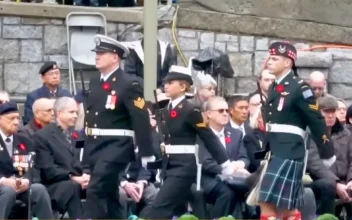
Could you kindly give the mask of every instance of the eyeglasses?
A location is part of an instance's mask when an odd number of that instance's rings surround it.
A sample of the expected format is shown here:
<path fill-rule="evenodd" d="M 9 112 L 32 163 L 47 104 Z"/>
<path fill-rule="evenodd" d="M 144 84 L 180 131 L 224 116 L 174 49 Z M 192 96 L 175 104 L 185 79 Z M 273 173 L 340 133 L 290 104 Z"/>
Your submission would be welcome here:
<path fill-rule="evenodd" d="M 10 121 L 16 121 L 14 120 L 21 121 L 22 120 L 20 116 L 16 116 L 10 117 L 6 116 L 3 116 L 1 117 L 5 118 Z"/>
<path fill-rule="evenodd" d="M 52 71 L 45 73 L 45 75 L 50 76 L 56 75 L 60 75 L 61 74 L 60 71 Z"/>
<path fill-rule="evenodd" d="M 225 113 L 223 112 L 229 113 L 229 109 L 217 109 L 215 110 L 209 110 L 212 111 L 216 111 L 221 114 Z"/>
<path fill-rule="evenodd" d="M 51 109 L 43 109 L 37 111 L 42 111 L 50 113 L 53 111 L 53 108 L 49 108 Z"/>
<path fill-rule="evenodd" d="M 322 87 L 312 87 L 312 88 L 313 91 L 317 90 L 321 91 L 325 89 Z"/>

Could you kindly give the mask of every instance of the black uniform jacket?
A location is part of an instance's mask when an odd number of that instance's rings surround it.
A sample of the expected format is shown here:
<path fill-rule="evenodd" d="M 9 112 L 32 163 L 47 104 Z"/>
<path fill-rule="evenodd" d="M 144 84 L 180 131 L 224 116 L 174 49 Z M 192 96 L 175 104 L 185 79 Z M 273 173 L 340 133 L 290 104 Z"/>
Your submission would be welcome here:
<path fill-rule="evenodd" d="M 192 104 L 185 98 L 176 106 L 170 111 L 166 109 L 164 111 L 164 117 L 167 128 L 162 132 L 167 132 L 169 133 L 164 135 L 168 137 L 166 140 L 166 144 L 177 145 L 196 145 L 197 134 L 202 139 L 206 148 L 219 165 L 223 163 L 227 160 L 226 152 L 221 149 L 222 146 L 219 140 L 203 119 L 202 115 L 199 109 Z M 196 176 L 196 165 L 195 156 L 190 154 L 171 154 L 166 156 L 166 163 L 164 163 L 164 170 L 166 167 L 166 176 Z"/>
<path fill-rule="evenodd" d="M 7 150 L 4 140 L 0 136 L 0 178 L 4 177 L 8 178 L 12 176 L 15 176 L 19 178 L 24 178 L 29 179 L 28 164 L 28 153 L 34 151 L 32 141 L 24 135 L 14 134 L 13 137 L 13 150 L 12 155 L 13 153 L 12 159 Z M 39 170 L 33 168 L 33 182 L 40 182 Z"/>
<path fill-rule="evenodd" d="M 320 112 L 315 98 L 309 85 L 305 84 L 303 80 L 294 76 L 292 70 L 277 86 L 274 82 L 269 89 L 269 95 L 264 107 L 265 111 L 265 122 L 271 124 L 284 124 L 297 126 L 305 131 L 307 126 L 310 128 L 314 140 L 317 144 L 321 158 L 326 159 L 331 158 L 334 154 L 334 149 L 331 144 L 325 123 L 325 121 Z M 268 140 L 272 154 L 284 159 L 303 159 L 305 154 L 304 139 L 297 135 L 289 133 L 280 133 L 268 132 Z"/>
<path fill-rule="evenodd" d="M 71 143 L 67 140 L 60 127 L 55 123 L 51 123 L 42 129 L 36 132 L 33 136 L 34 141 L 37 155 L 37 165 L 40 170 L 43 184 L 49 184 L 56 183 L 62 181 L 69 180 L 71 175 L 77 176 L 81 176 L 84 171 L 89 174 L 89 169 L 84 170 L 79 159 L 79 154 L 80 149 L 75 148 L 76 141 L 79 137 L 79 132 L 74 131 L 72 134 Z"/>
<path fill-rule="evenodd" d="M 143 89 L 136 77 L 126 74 L 119 68 L 110 76 L 103 85 L 100 81 L 100 77 L 96 77 L 90 80 L 89 93 L 85 100 L 85 124 L 86 128 L 112 129 L 121 129 L 134 130 L 135 134 L 135 140 L 139 150 L 139 156 L 144 157 L 154 155 L 151 127 L 145 101 L 143 95 Z M 97 159 L 112 162 L 127 163 L 135 159 L 134 146 L 134 142 L 132 137 L 124 136 L 94 136 L 87 134 L 84 149 L 84 160 L 93 165 Z M 109 95 L 116 95 L 115 109 L 106 108 L 107 101 Z"/>

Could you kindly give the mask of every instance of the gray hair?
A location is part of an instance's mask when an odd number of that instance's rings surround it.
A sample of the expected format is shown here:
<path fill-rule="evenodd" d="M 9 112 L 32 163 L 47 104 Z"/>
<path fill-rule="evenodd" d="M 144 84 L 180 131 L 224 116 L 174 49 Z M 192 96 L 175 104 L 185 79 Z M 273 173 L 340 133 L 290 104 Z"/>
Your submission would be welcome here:
<path fill-rule="evenodd" d="M 217 83 L 215 79 L 209 74 L 204 74 L 204 72 L 200 71 L 199 71 L 194 79 L 194 86 L 197 92 L 198 91 L 199 91 L 202 87 L 210 85 L 209 86 L 217 87 Z"/>
<path fill-rule="evenodd" d="M 54 109 L 54 113 L 57 114 L 57 112 L 63 111 L 67 106 L 67 105 L 72 102 L 75 103 L 77 102 L 72 98 L 70 97 L 61 97 L 59 98 L 55 101 L 53 109 Z"/>
<path fill-rule="evenodd" d="M 220 102 L 222 101 L 226 103 L 227 104 L 226 100 L 223 97 L 219 96 L 213 96 L 215 97 L 211 97 L 210 100 L 209 98 L 207 102 L 205 102 L 203 108 L 204 106 L 204 111 L 208 111 L 211 110 L 212 104 L 215 102 Z"/>
<path fill-rule="evenodd" d="M 249 123 L 249 124 L 252 129 L 256 129 L 259 128 L 258 118 L 262 115 L 261 110 L 261 105 L 259 105 L 255 112 L 254 112 L 252 116 L 250 116 Z"/>

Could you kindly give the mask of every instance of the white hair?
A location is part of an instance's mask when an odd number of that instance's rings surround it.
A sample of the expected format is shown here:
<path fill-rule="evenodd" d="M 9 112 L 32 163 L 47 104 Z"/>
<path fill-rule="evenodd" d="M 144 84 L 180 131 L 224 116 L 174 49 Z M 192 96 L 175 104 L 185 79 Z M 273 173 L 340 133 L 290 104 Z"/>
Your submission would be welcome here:
<path fill-rule="evenodd" d="M 55 115 L 57 112 L 64 111 L 62 110 L 66 109 L 67 105 L 71 103 L 76 103 L 76 102 L 73 98 L 69 97 L 61 97 L 59 98 L 55 101 L 53 109 L 54 109 Z"/>
<path fill-rule="evenodd" d="M 195 74 L 194 82 L 194 86 L 197 91 L 199 91 L 202 87 L 207 86 L 211 86 L 216 87 L 217 85 L 217 83 L 215 79 L 209 74 L 205 74 L 204 71 L 197 71 L 197 74 Z"/>
<path fill-rule="evenodd" d="M 250 115 L 249 124 L 252 129 L 256 129 L 259 128 L 258 118 L 262 115 L 261 110 L 261 105 L 259 105 L 256 110 L 253 114 L 251 117 Z"/>

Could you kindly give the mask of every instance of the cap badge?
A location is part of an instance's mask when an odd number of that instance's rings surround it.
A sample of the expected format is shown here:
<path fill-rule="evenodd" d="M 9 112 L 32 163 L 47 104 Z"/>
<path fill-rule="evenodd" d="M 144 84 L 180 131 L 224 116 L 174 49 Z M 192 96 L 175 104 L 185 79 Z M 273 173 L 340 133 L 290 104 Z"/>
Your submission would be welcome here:
<path fill-rule="evenodd" d="M 96 46 L 100 46 L 101 40 L 100 38 L 96 38 L 95 40 Z"/>
<path fill-rule="evenodd" d="M 280 45 L 278 51 L 281 53 L 285 53 L 286 51 L 286 46 L 284 46 Z"/>

